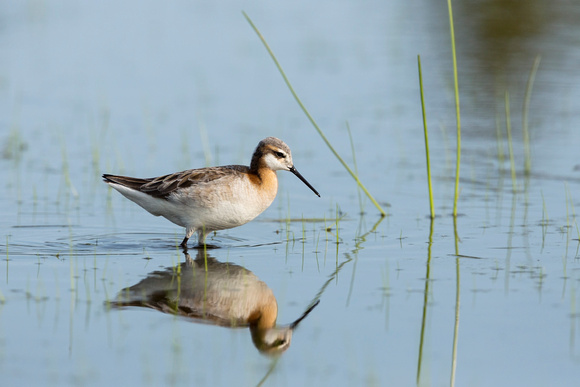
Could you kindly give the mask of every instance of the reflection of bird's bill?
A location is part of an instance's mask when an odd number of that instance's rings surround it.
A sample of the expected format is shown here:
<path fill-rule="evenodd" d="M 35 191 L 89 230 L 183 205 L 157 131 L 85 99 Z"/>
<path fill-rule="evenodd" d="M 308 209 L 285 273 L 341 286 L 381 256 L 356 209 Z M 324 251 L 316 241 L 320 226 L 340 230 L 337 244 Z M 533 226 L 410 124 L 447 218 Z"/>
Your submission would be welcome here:
<path fill-rule="evenodd" d="M 295 167 L 292 166 L 289 170 L 291 172 L 295 175 L 304 183 L 319 197 L 320 197 L 320 195 L 312 185 L 297 171 Z"/>
<path fill-rule="evenodd" d="M 295 329 L 300 322 L 305 318 L 306 318 L 309 313 L 320 303 L 320 300 L 318 300 L 304 312 L 301 317 L 300 317 L 289 325 L 290 329 Z"/>
<path fill-rule="evenodd" d="M 279 356 L 289 348 L 292 338 L 292 334 L 294 330 L 303 319 L 320 303 L 318 299 L 314 304 L 307 309 L 297 320 L 288 325 L 276 328 L 272 328 L 264 330 L 256 329 L 252 329 L 252 339 L 257 349 L 263 354 L 269 356 Z"/>

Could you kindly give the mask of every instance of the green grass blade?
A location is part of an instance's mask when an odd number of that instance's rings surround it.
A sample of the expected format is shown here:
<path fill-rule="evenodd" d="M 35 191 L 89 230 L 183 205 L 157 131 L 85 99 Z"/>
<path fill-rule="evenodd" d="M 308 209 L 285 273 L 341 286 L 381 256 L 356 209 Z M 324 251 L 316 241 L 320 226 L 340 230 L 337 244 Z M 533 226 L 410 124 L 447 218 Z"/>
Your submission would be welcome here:
<path fill-rule="evenodd" d="M 460 162 L 461 154 L 461 132 L 460 109 L 460 104 L 458 88 L 458 83 L 457 66 L 455 42 L 453 17 L 451 0 L 448 0 L 448 5 L 450 28 L 452 51 L 454 82 L 455 103 L 456 109 L 457 133 L 457 144 L 456 167 L 455 192 L 453 211 L 453 216 L 457 217 L 457 204 L 459 193 Z"/>
<path fill-rule="evenodd" d="M 541 58 L 538 54 L 532 66 L 527 82 L 524 100 L 523 111 L 522 124 L 524 147 L 525 154 L 524 171 L 525 175 L 529 175 L 531 171 L 531 158 L 530 139 L 528 125 L 528 118 L 529 106 L 531 97 L 531 93 L 535 79 L 536 74 L 540 63 Z"/>
<path fill-rule="evenodd" d="M 512 138 L 511 129 L 510 106 L 509 97 L 509 93 L 506 89 L 505 96 L 505 103 L 506 125 L 508 142 L 508 146 L 510 159 L 510 166 L 512 182 L 512 189 L 515 194 L 517 190 L 517 184 L 514 155 Z"/>
<path fill-rule="evenodd" d="M 301 101 L 297 94 L 294 90 L 290 82 L 277 59 L 267 43 L 265 39 L 248 15 L 242 11 L 243 15 L 260 39 L 274 62 L 281 75 L 294 98 L 313 126 L 334 155 L 357 183 L 358 185 L 380 212 L 382 216 L 386 216 L 386 213 L 362 183 L 355 172 L 350 168 L 333 147 Z"/>
<path fill-rule="evenodd" d="M 424 99 L 424 94 L 422 78 L 422 71 L 421 64 L 420 55 L 417 56 L 418 64 L 418 72 L 419 76 L 420 92 L 422 111 L 424 131 L 425 144 L 426 160 L 427 172 L 428 184 L 430 207 L 430 214 L 432 220 L 435 216 L 434 206 L 432 186 L 430 164 L 428 132 Z"/>

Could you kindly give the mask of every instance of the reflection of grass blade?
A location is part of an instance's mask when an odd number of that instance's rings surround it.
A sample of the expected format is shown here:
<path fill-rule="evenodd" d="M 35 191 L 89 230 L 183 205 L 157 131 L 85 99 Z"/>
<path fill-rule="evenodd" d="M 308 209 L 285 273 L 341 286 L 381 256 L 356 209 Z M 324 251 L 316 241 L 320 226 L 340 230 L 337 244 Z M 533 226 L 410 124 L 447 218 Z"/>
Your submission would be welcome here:
<path fill-rule="evenodd" d="M 347 253 L 347 259 L 336 267 L 335 271 L 329 276 L 329 278 L 323 285 L 316 295 L 311 303 L 312 306 L 315 302 L 321 298 L 329 284 L 335 281 L 338 281 L 338 275 L 341 270 L 345 264 L 352 261 L 352 259 Z M 371 230 L 367 232 L 359 237 L 354 249 L 353 252 L 355 256 L 362 247 L 362 243 L 366 241 L 367 236 L 375 232 L 379 225 L 383 220 L 385 218 L 381 217 L 374 225 Z M 349 290 L 349 294 L 347 297 L 347 305 L 348 305 L 350 297 L 352 290 L 352 281 L 351 283 L 351 287 Z"/>
<path fill-rule="evenodd" d="M 324 134 L 297 95 L 274 54 L 267 43 L 265 39 L 249 17 L 245 12 L 242 12 L 244 16 L 262 42 L 275 64 L 290 91 L 300 107 L 326 144 L 334 155 L 357 183 L 358 185 L 369 198 L 380 212 L 383 217 L 387 214 L 385 212 L 362 183 L 359 179 L 356 173 L 351 170 L 351 169 L 332 146 Z"/>
<path fill-rule="evenodd" d="M 423 313 L 422 318 L 420 339 L 418 360 L 417 373 L 416 382 L 417 380 L 417 385 L 421 385 L 421 373 L 423 357 L 423 351 L 425 339 L 428 307 L 429 291 L 430 293 L 429 287 L 431 280 L 430 276 L 431 254 L 433 241 L 434 219 L 435 218 L 431 218 L 430 225 L 430 229 L 428 241 L 428 244 L 425 282 L 423 298 Z"/>
<path fill-rule="evenodd" d="M 453 337 L 452 352 L 452 360 L 450 382 L 450 386 L 455 387 L 455 383 L 457 360 L 458 334 L 460 314 L 460 259 L 458 249 L 457 218 L 454 216 L 455 251 L 456 257 L 456 293 L 455 314 L 454 333 Z"/>
<path fill-rule="evenodd" d="M 258 383 L 255 387 L 259 387 L 263 385 L 268 379 L 275 369 L 277 365 L 279 360 L 282 357 L 277 356 L 275 357 L 274 357 L 267 372 L 264 376 Z"/>
<path fill-rule="evenodd" d="M 430 215 L 432 219 L 435 217 L 431 177 L 430 164 L 429 150 L 428 133 L 426 117 L 425 108 L 423 87 L 422 78 L 422 73 L 420 56 L 418 54 L 418 70 L 419 76 L 420 92 L 422 111 L 424 130 L 425 145 L 426 159 L 427 172 L 428 184 L 430 207 Z"/>
<path fill-rule="evenodd" d="M 460 104 L 458 88 L 457 63 L 456 58 L 453 17 L 451 0 L 448 0 L 448 7 L 450 23 L 450 33 L 451 37 L 452 53 L 454 77 L 454 84 L 455 102 L 456 110 L 457 132 L 457 144 L 456 167 L 455 192 L 453 212 L 453 216 L 457 217 L 457 204 L 459 193 L 460 162 L 461 150 L 461 132 L 460 109 Z"/>
<path fill-rule="evenodd" d="M 460 314 L 460 259 L 458 256 L 456 259 L 456 295 L 455 316 L 454 333 L 453 337 L 452 354 L 452 364 L 451 379 L 450 384 L 452 387 L 455 385 L 455 381 L 457 361 L 458 334 Z"/>
<path fill-rule="evenodd" d="M 356 272 L 356 265 L 358 261 L 358 252 L 362 249 L 362 245 L 366 240 L 367 236 L 375 232 L 379 224 L 383 221 L 384 217 L 380 217 L 376 223 L 375 223 L 371 229 L 364 234 L 354 238 L 356 242 L 354 250 L 352 252 L 354 255 L 356 260 L 353 266 L 353 270 L 347 298 L 346 306 L 348 307 L 350 305 L 350 301 L 354 285 L 355 276 Z M 347 257 L 351 260 L 348 253 L 347 252 Z"/>
<path fill-rule="evenodd" d="M 505 96 L 505 104 L 506 124 L 510 161 L 511 176 L 512 180 L 513 192 L 516 193 L 517 189 L 516 173 L 515 168 L 515 164 L 512 139 L 511 130 L 510 106 L 509 99 L 509 93 L 506 89 Z"/>
<path fill-rule="evenodd" d="M 529 106 L 531 97 L 531 93 L 537 71 L 540 63 L 541 58 L 538 54 L 532 66 L 527 82 L 524 100 L 523 110 L 522 125 L 525 155 L 524 172 L 527 176 L 531 170 L 531 160 L 530 139 L 528 127 L 528 118 Z"/>

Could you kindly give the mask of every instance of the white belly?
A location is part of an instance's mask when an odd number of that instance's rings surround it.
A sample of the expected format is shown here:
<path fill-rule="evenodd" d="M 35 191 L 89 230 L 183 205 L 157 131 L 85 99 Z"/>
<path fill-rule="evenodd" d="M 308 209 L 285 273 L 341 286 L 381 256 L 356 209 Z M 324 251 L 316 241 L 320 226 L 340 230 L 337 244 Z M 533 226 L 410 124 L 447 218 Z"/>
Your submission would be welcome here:
<path fill-rule="evenodd" d="M 205 229 L 206 232 L 231 228 L 242 225 L 252 220 L 270 206 L 277 192 L 263 193 L 247 180 L 237 180 L 226 187 L 209 184 L 205 185 L 195 185 L 172 193 L 167 199 L 157 198 L 142 192 L 117 184 L 111 183 L 110 185 L 126 197 L 136 203 L 155 216 L 162 216 L 176 224 L 189 229 L 200 230 Z"/>

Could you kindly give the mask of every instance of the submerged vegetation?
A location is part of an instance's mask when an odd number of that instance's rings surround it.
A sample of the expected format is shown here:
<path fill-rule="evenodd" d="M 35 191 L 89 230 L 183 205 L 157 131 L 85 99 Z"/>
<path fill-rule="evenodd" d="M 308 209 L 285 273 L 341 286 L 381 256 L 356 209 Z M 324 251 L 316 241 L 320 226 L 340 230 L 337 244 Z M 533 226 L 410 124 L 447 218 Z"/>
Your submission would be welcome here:
<path fill-rule="evenodd" d="M 23 140 L 19 127 L 14 127 L 11 131 L 7 138 L 3 139 L 4 141 L 1 147 L 1 158 L 11 160 L 19 161 L 24 153 L 28 147 L 27 143 Z"/>

